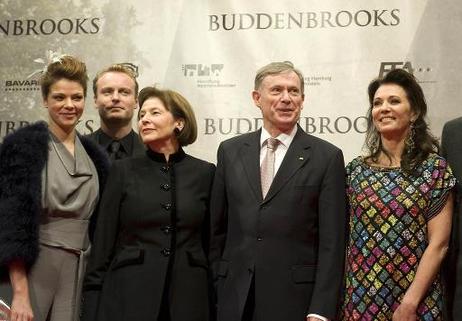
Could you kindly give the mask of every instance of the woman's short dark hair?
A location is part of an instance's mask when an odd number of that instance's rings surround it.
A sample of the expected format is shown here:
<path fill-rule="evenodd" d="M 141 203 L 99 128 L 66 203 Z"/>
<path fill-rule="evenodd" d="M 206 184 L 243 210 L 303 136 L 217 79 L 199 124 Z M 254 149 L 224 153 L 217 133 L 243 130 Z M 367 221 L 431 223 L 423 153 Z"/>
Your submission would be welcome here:
<path fill-rule="evenodd" d="M 87 71 L 85 63 L 70 55 L 64 55 L 59 60 L 48 65 L 46 72 L 41 76 L 40 81 L 42 95 L 43 99 L 46 99 L 50 91 L 50 87 L 55 83 L 62 79 L 65 79 L 77 82 L 81 85 L 84 91 L 84 95 L 86 96 L 87 90 L 87 84 L 88 78 Z"/>
<path fill-rule="evenodd" d="M 412 74 L 402 69 L 395 69 L 386 74 L 383 78 L 378 78 L 372 81 L 368 86 L 369 106 L 367 114 L 367 128 L 365 145 L 369 153 L 368 157 L 375 161 L 377 161 L 381 151 L 391 159 L 389 154 L 383 148 L 379 134 L 373 122 L 372 113 L 374 98 L 376 92 L 380 86 L 387 84 L 392 84 L 400 86 L 405 92 L 411 108 L 418 118 L 413 122 L 414 134 L 413 140 L 414 142 L 414 147 L 410 149 L 407 145 L 401 158 L 401 168 L 408 173 L 412 173 L 413 168 L 427 158 L 430 153 L 438 153 L 439 149 L 439 144 L 435 137 L 430 133 L 428 125 L 426 121 L 427 105 L 423 91 L 416 79 Z"/>
<path fill-rule="evenodd" d="M 180 146 L 185 146 L 193 143 L 197 138 L 197 124 L 194 112 L 189 102 L 182 95 L 175 91 L 171 90 L 162 90 L 155 87 L 145 87 L 140 92 L 138 97 L 139 105 L 138 120 L 139 118 L 139 113 L 145 101 L 151 98 L 158 98 L 164 105 L 167 110 L 170 111 L 175 119 L 183 119 L 184 123 L 183 129 L 176 135 Z"/>

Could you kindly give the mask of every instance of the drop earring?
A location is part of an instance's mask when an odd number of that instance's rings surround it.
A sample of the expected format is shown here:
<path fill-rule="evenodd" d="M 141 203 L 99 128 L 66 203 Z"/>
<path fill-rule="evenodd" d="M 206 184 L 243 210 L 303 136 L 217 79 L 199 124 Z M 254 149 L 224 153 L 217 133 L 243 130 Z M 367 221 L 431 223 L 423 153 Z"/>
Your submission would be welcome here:
<path fill-rule="evenodd" d="M 415 146 L 415 130 L 414 121 L 411 121 L 410 125 L 410 129 L 409 134 L 406 139 L 405 142 L 406 148 L 407 146 L 408 153 L 410 153 L 414 150 Z"/>

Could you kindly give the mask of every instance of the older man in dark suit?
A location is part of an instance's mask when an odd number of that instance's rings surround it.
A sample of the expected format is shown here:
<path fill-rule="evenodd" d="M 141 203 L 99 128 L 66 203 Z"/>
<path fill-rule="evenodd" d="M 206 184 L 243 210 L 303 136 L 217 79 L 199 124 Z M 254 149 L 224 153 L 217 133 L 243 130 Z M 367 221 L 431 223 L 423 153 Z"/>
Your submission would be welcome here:
<path fill-rule="evenodd" d="M 297 125 L 304 102 L 304 87 L 302 74 L 289 62 L 276 62 L 263 67 L 258 71 L 252 96 L 255 104 L 263 114 L 263 129 L 230 139 L 221 144 L 218 151 L 218 161 L 211 202 L 211 239 L 210 258 L 217 291 L 217 315 L 219 321 L 278 321 L 333 320 L 336 315 L 343 274 L 346 219 L 345 177 L 343 154 L 338 148 L 320 139 L 307 134 Z"/>
<path fill-rule="evenodd" d="M 462 212 L 462 146 L 462 117 L 447 122 L 444 126 L 442 136 L 442 155 L 446 158 L 452 169 L 454 175 L 457 179 L 456 197 L 455 208 L 453 216 L 452 233 L 449 253 L 446 262 L 444 273 L 446 288 L 448 314 L 447 319 L 457 321 L 462 320 L 462 242 L 461 238 L 462 232 L 462 222 L 461 218 Z"/>

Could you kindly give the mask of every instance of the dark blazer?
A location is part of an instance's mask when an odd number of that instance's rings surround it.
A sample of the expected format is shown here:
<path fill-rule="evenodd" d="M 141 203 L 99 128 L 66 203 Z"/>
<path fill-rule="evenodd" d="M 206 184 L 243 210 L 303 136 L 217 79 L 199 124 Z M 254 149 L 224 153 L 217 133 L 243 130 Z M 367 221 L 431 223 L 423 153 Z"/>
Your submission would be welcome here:
<path fill-rule="evenodd" d="M 168 305 L 172 321 L 209 321 L 209 275 L 205 249 L 208 248 L 209 204 L 212 181 L 215 169 L 214 165 L 187 155 L 181 150 L 171 157 L 168 165 L 164 157 L 149 150 L 142 156 L 124 159 L 114 163 L 109 176 L 108 183 L 100 204 L 100 216 L 97 225 L 94 244 L 87 268 L 83 293 L 84 300 L 82 321 L 115 321 L 120 320 L 157 321 L 161 305 Z M 167 292 L 168 302 L 164 299 L 164 288 Z"/>
<path fill-rule="evenodd" d="M 47 124 L 43 122 L 38 122 L 19 129 L 15 132 L 5 137 L 0 153 L 0 274 L 4 274 L 12 260 L 21 259 L 28 269 L 33 265 L 38 255 L 39 246 L 38 242 L 39 222 L 42 209 L 41 199 L 42 191 L 42 171 L 47 161 L 49 152 L 48 145 L 50 138 Z M 104 152 L 95 144 L 84 137 L 79 136 L 86 151 L 92 160 L 97 170 L 101 191 L 104 185 L 109 166 L 109 162 Z M 91 219 L 93 220 L 97 217 L 95 212 Z M 91 228 L 95 224 L 89 224 Z"/>
<path fill-rule="evenodd" d="M 347 210 L 346 206 L 344 162 L 342 152 L 334 146 L 322 140 L 307 134 L 299 126 L 297 132 L 274 179 L 266 198 L 262 199 L 259 164 L 261 130 L 229 139 L 221 144 L 218 151 L 218 161 L 211 201 L 211 242 L 210 257 L 217 288 L 217 313 L 219 321 L 237 321 L 241 320 L 251 281 L 255 276 L 255 310 L 259 320 L 272 321 L 292 320 L 297 321 L 305 320 L 307 313 L 315 313 L 334 320 L 337 311 L 344 267 L 344 253 Z"/>
<path fill-rule="evenodd" d="M 462 145 L 462 117 L 447 122 L 444 126 L 442 136 L 442 156 L 446 158 L 452 169 L 454 175 L 457 179 L 455 209 L 453 215 L 453 220 L 452 233 L 449 252 L 445 263 L 444 272 L 444 277 L 446 285 L 447 306 L 449 314 L 448 319 L 456 321 L 462 320 L 462 242 L 461 238 L 462 234 Z"/>

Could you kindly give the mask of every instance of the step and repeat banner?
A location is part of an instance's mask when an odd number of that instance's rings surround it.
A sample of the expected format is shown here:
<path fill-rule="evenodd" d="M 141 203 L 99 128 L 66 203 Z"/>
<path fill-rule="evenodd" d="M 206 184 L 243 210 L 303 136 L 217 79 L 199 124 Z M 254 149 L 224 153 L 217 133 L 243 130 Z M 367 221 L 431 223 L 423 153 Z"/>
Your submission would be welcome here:
<path fill-rule="evenodd" d="M 26 1 L 1 0 L 0 5 L 0 140 L 10 132 L 28 123 L 46 118 L 36 77 L 28 77 L 36 70 L 45 67 L 35 59 L 45 59 L 47 50 L 57 50 L 77 56 L 87 63 L 91 79 L 99 69 L 114 63 L 129 63 L 138 70 L 140 87 L 154 85 L 178 90 L 194 105 L 199 127 L 198 141 L 186 149 L 195 156 L 214 162 L 219 142 L 230 137 L 258 129 L 262 123 L 261 115 L 250 98 L 256 69 L 270 62 L 290 60 L 305 76 L 306 98 L 300 124 L 307 132 L 331 142 L 343 149 L 347 162 L 361 152 L 365 128 L 365 116 L 368 106 L 366 89 L 371 80 L 395 68 L 403 68 L 415 74 L 424 89 L 429 106 L 429 120 L 433 133 L 439 138 L 444 122 L 461 115 L 462 85 L 459 74 L 462 69 L 462 45 L 458 36 L 462 27 L 462 2 L 445 0 L 408 1 L 396 0 L 345 1 L 285 0 L 276 2 L 270 1 L 225 0 L 169 1 L 84 0 Z M 87 135 L 100 126 L 90 90 L 84 115 L 77 129 Z"/>

